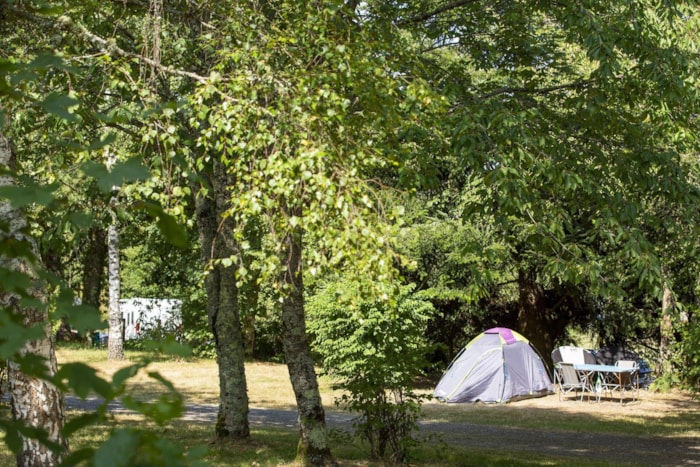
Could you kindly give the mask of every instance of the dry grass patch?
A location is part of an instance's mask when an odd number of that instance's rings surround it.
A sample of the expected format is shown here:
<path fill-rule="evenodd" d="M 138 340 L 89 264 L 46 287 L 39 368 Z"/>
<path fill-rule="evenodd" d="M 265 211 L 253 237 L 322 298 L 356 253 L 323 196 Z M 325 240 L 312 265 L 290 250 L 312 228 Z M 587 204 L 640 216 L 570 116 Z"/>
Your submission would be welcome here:
<path fill-rule="evenodd" d="M 130 380 L 129 390 L 143 400 L 148 400 L 158 395 L 162 390 L 162 386 L 147 375 L 147 371 L 156 371 L 171 382 L 183 396 L 186 403 L 218 405 L 219 385 L 218 367 L 215 361 L 199 359 L 157 359 L 146 368 Z M 246 362 L 246 369 L 249 400 L 252 407 L 296 409 L 296 402 L 286 365 L 261 362 Z M 80 362 L 88 364 L 97 370 L 100 376 L 110 379 L 115 372 L 148 356 L 140 352 L 126 352 L 126 360 L 120 362 L 108 361 L 106 349 L 58 349 L 56 353 L 59 365 L 72 362 Z M 324 405 L 332 407 L 334 398 L 340 394 L 333 391 L 329 379 L 321 377 L 319 381 Z"/>

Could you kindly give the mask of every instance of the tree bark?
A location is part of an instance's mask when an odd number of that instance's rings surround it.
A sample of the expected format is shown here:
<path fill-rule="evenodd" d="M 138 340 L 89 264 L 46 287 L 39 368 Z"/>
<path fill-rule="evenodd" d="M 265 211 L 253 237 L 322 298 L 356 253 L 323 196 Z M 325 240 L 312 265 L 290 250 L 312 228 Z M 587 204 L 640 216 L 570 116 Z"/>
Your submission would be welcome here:
<path fill-rule="evenodd" d="M 259 304 L 260 286 L 258 279 L 260 275 L 259 269 L 253 266 L 253 258 L 250 256 L 243 256 L 244 267 L 248 270 L 250 277 L 240 291 L 241 301 L 243 309 L 241 313 L 245 353 L 247 358 L 252 358 L 255 353 L 255 344 L 256 334 L 255 325 L 260 306 Z M 249 245 L 250 251 L 259 252 L 262 247 L 263 230 L 260 222 L 257 218 L 250 221 L 244 231 L 245 238 Z"/>
<path fill-rule="evenodd" d="M 109 304 L 108 320 L 109 324 L 108 349 L 108 360 L 124 360 L 124 323 L 120 311 L 120 267 L 119 232 L 118 221 L 116 212 L 117 196 L 114 193 L 109 203 L 111 208 L 112 220 L 107 232 L 108 266 Z M 114 157 L 107 146 L 107 166 L 111 169 L 115 162 Z"/>
<path fill-rule="evenodd" d="M 104 266 L 108 254 L 107 241 L 107 233 L 102 227 L 93 227 L 88 234 L 88 246 L 83 261 L 82 296 L 82 303 L 99 309 L 100 303 L 100 299 L 104 277 Z"/>
<path fill-rule="evenodd" d="M 65 409 L 63 397 L 56 387 L 44 379 L 24 373 L 16 362 L 9 361 L 9 385 L 13 418 L 26 426 L 39 429 L 46 433 L 47 440 L 59 446 L 59 450 L 53 451 L 36 439 L 22 437 L 22 447 L 17 456 L 17 466 L 57 466 L 68 451 L 68 442 L 61 433 L 65 420 Z M 45 287 L 38 283 L 35 264 L 39 262 L 39 255 L 36 242 L 26 234 L 27 223 L 22 210 L 13 209 L 9 202 L 0 200 L 0 218 L 8 230 L 4 234 L 4 239 L 8 241 L 27 244 L 34 258 L 0 256 L 0 266 L 33 277 L 36 283 L 26 292 L 41 305 L 31 308 L 20 304 L 19 296 L 0 288 L 0 306 L 20 315 L 25 327 L 43 326 L 43 335 L 35 340 L 25 342 L 19 353 L 19 357 L 32 355 L 40 357 L 45 361 L 46 369 L 45 377 L 50 378 L 57 372 L 57 366 L 47 309 Z M 0 134 L 0 166 L 13 168 L 14 160 L 9 140 Z M 14 184 L 13 178 L 6 176 L 0 176 L 0 187 Z"/>
<path fill-rule="evenodd" d="M 109 292 L 109 302 L 108 321 L 109 325 L 108 346 L 108 360 L 124 360 L 125 356 L 124 351 L 123 339 L 124 333 L 124 324 L 121 315 L 119 303 L 120 297 L 120 269 L 119 246 L 119 234 L 115 219 L 112 224 L 108 227 L 108 270 Z"/>
<path fill-rule="evenodd" d="M 662 302 L 662 312 L 660 328 L 659 355 L 656 370 L 657 376 L 662 376 L 671 372 L 671 350 L 673 338 L 673 321 L 672 316 L 675 305 L 675 300 L 673 294 L 669 288 L 665 286 L 663 291 Z"/>
<path fill-rule="evenodd" d="M 283 345 L 285 358 L 296 399 L 300 426 L 300 440 L 297 454 L 298 460 L 307 465 L 321 466 L 334 463 L 331 453 L 323 408 L 315 370 L 305 326 L 305 311 L 302 269 L 302 234 L 298 229 L 288 235 L 283 241 L 282 261 L 283 269 L 281 281 L 284 287 L 282 305 Z"/>
<path fill-rule="evenodd" d="M 207 295 L 207 311 L 210 326 L 214 336 L 219 372 L 220 402 L 215 430 L 218 438 L 245 439 L 250 437 L 248 414 L 249 410 L 245 369 L 244 347 L 238 303 L 238 292 L 233 268 L 227 268 L 220 264 L 212 263 L 212 260 L 232 257 L 236 251 L 230 218 L 224 219 L 221 214 L 227 209 L 227 188 L 229 181 L 220 163 L 214 162 L 210 188 L 211 196 L 197 196 L 197 223 L 201 246 L 201 257 L 204 268 L 211 266 L 208 274 L 205 279 L 205 287 Z"/>
<path fill-rule="evenodd" d="M 518 274 L 518 288 L 519 292 L 518 305 L 518 331 L 529 340 L 549 367 L 551 368 L 551 354 L 554 349 L 557 333 L 553 332 L 551 320 L 547 316 L 548 306 L 543 288 L 537 282 L 533 273 L 521 270 Z"/>

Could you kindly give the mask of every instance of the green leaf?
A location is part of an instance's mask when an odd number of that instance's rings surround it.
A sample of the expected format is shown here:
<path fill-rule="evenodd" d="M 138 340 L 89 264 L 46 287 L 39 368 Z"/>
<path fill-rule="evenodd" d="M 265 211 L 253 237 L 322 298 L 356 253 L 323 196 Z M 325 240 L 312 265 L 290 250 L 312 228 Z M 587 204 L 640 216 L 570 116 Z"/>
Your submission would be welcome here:
<path fill-rule="evenodd" d="M 4 309 L 0 313 L 0 329 L 2 329 L 2 337 L 0 337 L 0 359 L 7 360 L 17 353 L 24 346 L 25 342 L 41 338 L 44 333 L 44 325 L 41 324 L 28 328 L 21 323 L 18 316 L 11 314 L 8 310 Z"/>
<path fill-rule="evenodd" d="M 63 287 L 57 296 L 55 309 L 52 314 L 54 321 L 65 317 L 70 326 L 80 332 L 97 329 L 104 328 L 106 323 L 101 319 L 99 310 L 91 306 L 87 305 L 78 304 L 75 295 L 71 289 Z"/>
<path fill-rule="evenodd" d="M 93 217 L 90 214 L 82 212 L 71 212 L 68 217 L 71 224 L 81 229 L 84 229 L 92 225 L 93 221 Z"/>
<path fill-rule="evenodd" d="M 71 390 L 79 397 L 85 399 L 92 393 L 98 394 L 106 399 L 114 398 L 111 384 L 98 376 L 96 370 L 88 365 L 78 362 L 65 364 L 61 367 L 54 377 L 57 386 L 63 388 Z"/>
<path fill-rule="evenodd" d="M 8 199 L 14 208 L 23 208 L 27 206 L 35 204 L 44 206 L 50 204 L 54 199 L 53 193 L 55 190 L 55 186 L 44 186 L 36 184 L 30 184 L 23 186 L 4 186 L 0 187 L 0 198 Z"/>
<path fill-rule="evenodd" d="M 105 416 L 99 412 L 91 412 L 89 413 L 85 413 L 78 416 L 72 417 L 66 422 L 62 430 L 62 434 L 67 438 L 77 431 L 81 429 L 100 422 Z"/>
<path fill-rule="evenodd" d="M 178 223 L 174 217 L 164 213 L 158 216 L 157 226 L 158 228 L 168 242 L 179 248 L 186 248 L 188 245 L 187 233 L 185 227 Z"/>
<path fill-rule="evenodd" d="M 147 179 L 150 177 L 150 172 L 141 162 L 140 158 L 136 157 L 125 161 L 119 162 L 113 166 L 111 170 L 107 169 L 106 165 L 94 162 L 88 162 L 82 166 L 83 172 L 96 180 L 99 188 L 104 193 L 110 193 L 124 184 Z"/>
<path fill-rule="evenodd" d="M 142 163 L 141 159 L 138 156 L 125 161 L 119 162 L 114 165 L 111 170 L 111 174 L 119 180 L 130 182 L 149 179 L 150 175 L 150 171 Z M 108 135 L 107 139 L 109 139 Z"/>
<path fill-rule="evenodd" d="M 148 214 L 157 219 L 157 226 L 160 231 L 168 242 L 179 248 L 186 248 L 188 245 L 188 236 L 185 227 L 179 224 L 175 218 L 164 211 L 162 207 L 157 204 L 148 202 L 141 202 L 134 205 L 138 209 L 145 210 Z"/>
<path fill-rule="evenodd" d="M 68 65 L 63 59 L 57 55 L 53 54 L 39 54 L 30 62 L 27 64 L 27 68 L 44 70 L 49 68 L 53 68 L 63 70 L 72 70 L 73 68 Z"/>
<path fill-rule="evenodd" d="M 82 448 L 84 449 L 71 450 L 70 454 L 64 458 L 61 464 L 63 466 L 90 465 L 89 461 L 94 457 L 95 450 L 92 448 Z"/>
<path fill-rule="evenodd" d="M 107 146 L 115 142 L 116 140 L 116 133 L 108 133 L 105 137 L 93 142 L 89 145 L 88 150 L 94 151 L 97 150 L 102 149 Z"/>
<path fill-rule="evenodd" d="M 126 467 L 131 465 L 131 454 L 137 451 L 141 435 L 137 432 L 127 429 L 117 429 L 100 447 L 95 453 L 94 461 L 94 465 L 105 467 Z"/>
<path fill-rule="evenodd" d="M 21 372 L 27 375 L 31 375 L 43 379 L 50 379 L 50 376 L 48 372 L 48 367 L 46 359 L 42 356 L 34 354 L 29 353 L 22 355 L 15 355 L 12 359 L 14 363 L 18 364 Z"/>
<path fill-rule="evenodd" d="M 147 340 L 143 341 L 144 349 L 150 351 L 180 357 L 188 357 L 192 355 L 192 349 L 187 345 L 177 342 L 174 337 L 170 336 L 163 340 Z"/>
<path fill-rule="evenodd" d="M 130 378 L 135 376 L 141 368 L 143 368 L 148 364 L 144 362 L 145 363 L 139 363 L 125 367 L 115 372 L 112 378 L 112 385 L 116 392 L 121 392 L 123 389 L 124 383 Z"/>
<path fill-rule="evenodd" d="M 83 332 L 96 329 L 100 329 L 105 327 L 105 321 L 101 319 L 99 310 L 91 306 L 85 305 L 71 305 L 67 307 L 61 307 L 57 309 L 57 313 L 61 316 L 66 316 L 67 320 L 71 327 L 79 332 Z"/>
<path fill-rule="evenodd" d="M 22 447 L 22 440 L 18 428 L 19 422 L 8 420 L 0 419 L 0 426 L 5 435 L 4 440 L 5 443 L 12 453 L 18 454 Z"/>
<path fill-rule="evenodd" d="M 39 106 L 49 113 L 54 115 L 69 122 L 78 122 L 79 120 L 78 116 L 70 111 L 79 105 L 79 101 L 76 99 L 64 94 L 52 92 L 41 102 L 40 101 Z"/>

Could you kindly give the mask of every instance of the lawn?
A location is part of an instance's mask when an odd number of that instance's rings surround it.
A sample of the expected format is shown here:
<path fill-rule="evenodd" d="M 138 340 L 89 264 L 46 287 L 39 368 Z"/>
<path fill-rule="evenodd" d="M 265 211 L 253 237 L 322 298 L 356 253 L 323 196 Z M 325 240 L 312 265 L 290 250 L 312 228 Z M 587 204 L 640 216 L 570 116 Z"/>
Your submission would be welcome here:
<path fill-rule="evenodd" d="M 692 439 L 700 446 L 700 404 L 689 395 L 684 393 L 660 394 L 643 391 L 640 402 L 621 405 L 607 400 L 601 404 L 573 401 L 560 402 L 556 395 L 503 405 L 456 404 L 447 405 L 432 401 L 424 404 L 423 422 L 467 423 L 493 427 L 511 427 L 529 430 L 549 430 L 575 433 L 624 433 L 635 436 Z M 298 434 L 296 429 L 252 426 L 252 441 L 248 443 L 214 443 L 212 422 L 178 420 L 163 427 L 151 427 L 161 436 L 189 449 L 199 446 L 206 449 L 205 459 L 208 465 L 292 465 Z M 414 450 L 412 464 L 418 465 L 573 465 L 571 458 L 536 452 L 526 454 L 501 449 L 449 446 L 435 438 Z M 173 359 L 162 357 L 155 359 L 148 369 L 159 373 L 172 382 L 188 404 L 216 405 L 218 394 L 218 371 L 215 361 L 192 359 Z M 257 408 L 294 410 L 295 402 L 286 367 L 279 364 L 251 362 L 246 365 L 250 407 Z M 92 365 L 105 377 L 109 377 L 120 368 L 146 355 L 127 351 L 128 362 L 108 362 L 105 349 L 59 349 L 57 356 L 59 365 L 71 362 L 83 362 Z M 144 421 L 133 415 L 116 415 L 113 425 L 101 425 L 78 432 L 72 440 L 72 449 L 93 445 L 106 438 L 114 425 L 144 428 Z M 334 454 L 341 465 L 376 465 L 367 459 L 367 453 L 363 446 L 334 438 Z M 131 382 L 130 391 L 141 400 L 153 399 L 163 389 L 142 371 Z M 332 402 L 339 394 L 333 392 L 330 381 L 321 377 L 320 382 L 324 405 L 329 413 L 337 411 Z M 12 459 L 6 451 L 0 451 L 0 465 L 12 465 Z M 589 460 L 581 460 L 580 465 L 597 465 Z M 69 418 L 79 413 L 70 411 Z"/>

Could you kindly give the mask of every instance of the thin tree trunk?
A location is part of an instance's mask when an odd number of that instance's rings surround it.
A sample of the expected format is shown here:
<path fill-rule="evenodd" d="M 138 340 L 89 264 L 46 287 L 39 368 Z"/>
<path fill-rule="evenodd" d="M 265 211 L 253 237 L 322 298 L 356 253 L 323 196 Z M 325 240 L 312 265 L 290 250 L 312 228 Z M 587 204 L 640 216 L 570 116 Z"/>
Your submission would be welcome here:
<path fill-rule="evenodd" d="M 100 303 L 100 299 L 104 277 L 104 267 L 106 259 L 108 255 L 107 240 L 107 233 L 102 227 L 93 227 L 88 234 L 88 246 L 83 261 L 82 298 L 82 303 L 99 309 Z"/>
<path fill-rule="evenodd" d="M 248 439 L 250 435 L 248 416 L 249 410 L 245 369 L 244 346 L 238 304 L 238 292 L 233 268 L 227 268 L 220 264 L 213 263 L 205 281 L 205 287 L 207 295 L 207 311 L 210 326 L 214 336 L 219 372 L 220 402 L 215 430 L 219 439 Z M 231 257 L 235 252 L 235 248 L 230 217 L 224 221 L 222 214 L 226 209 L 227 203 L 226 188 L 228 181 L 223 167 L 215 161 L 211 189 L 211 196 L 198 196 L 197 201 L 197 222 L 202 250 L 201 257 L 204 267 L 210 266 L 211 260 Z"/>
<path fill-rule="evenodd" d="M 258 279 L 260 274 L 258 268 L 253 266 L 253 255 L 243 256 L 244 266 L 250 275 L 240 292 L 241 298 L 240 302 L 243 303 L 244 308 L 241 313 L 243 320 L 243 330 L 244 344 L 246 357 L 253 358 L 255 351 L 255 343 L 256 335 L 255 324 L 259 309 L 259 301 L 260 285 Z M 262 249 L 262 241 L 263 235 L 262 226 L 258 218 L 249 221 L 244 232 L 246 240 L 249 245 L 249 251 L 258 252 Z"/>
<path fill-rule="evenodd" d="M 110 203 L 110 207 L 112 216 L 112 220 L 107 232 L 108 264 L 109 304 L 108 320 L 109 324 L 108 349 L 108 360 L 125 360 L 123 341 L 124 337 L 124 323 L 122 319 L 119 305 L 120 295 L 120 261 L 119 232 L 118 221 L 116 211 L 117 195 L 113 194 Z M 111 169 L 115 161 L 113 154 L 107 146 L 107 166 Z"/>
<path fill-rule="evenodd" d="M 9 366 L 9 384 L 13 418 L 26 426 L 39 429 L 45 432 L 49 441 L 59 446 L 59 451 L 53 451 L 35 439 L 22 437 L 22 447 L 17 457 L 17 466 L 54 466 L 59 464 L 62 458 L 68 451 L 68 442 L 61 433 L 65 420 L 65 409 L 63 396 L 54 385 L 41 378 L 23 373 L 17 363 L 10 361 Z M 46 364 L 46 377 L 51 377 L 57 372 L 57 367 L 46 303 L 46 289 L 37 281 L 27 293 L 41 305 L 31 308 L 20 304 L 19 297 L 0 288 L 0 306 L 13 311 L 22 316 L 23 324 L 28 327 L 43 326 L 43 335 L 35 340 L 25 342 L 19 353 L 19 357 L 32 356 L 42 357 Z M 2 236 L 10 241 L 27 244 L 34 256 L 33 261 L 39 262 L 37 246 L 33 239 L 25 234 L 27 223 L 22 211 L 15 209 L 6 201 L 0 201 L 0 218 L 9 230 Z M 0 266 L 29 276 L 36 280 L 37 276 L 30 258 L 9 258 L 3 255 L 0 259 Z M 13 168 L 14 162 L 9 140 L 0 135 L 0 166 Z M 0 187 L 15 184 L 11 177 L 0 176 Z"/>
<path fill-rule="evenodd" d="M 333 464 L 324 413 L 314 365 L 306 332 L 305 321 L 304 288 L 302 273 L 302 236 L 299 230 L 284 238 L 284 246 L 281 259 L 285 267 L 281 280 L 285 287 L 282 304 L 283 344 L 285 358 L 296 399 L 300 426 L 300 439 L 297 456 L 303 464 L 316 466 Z"/>
<path fill-rule="evenodd" d="M 662 302 L 662 313 L 660 325 L 660 330 L 659 353 L 656 371 L 658 376 L 662 376 L 671 372 L 671 350 L 673 339 L 673 322 L 672 317 L 675 306 L 675 299 L 670 289 L 665 286 L 663 291 Z"/>

